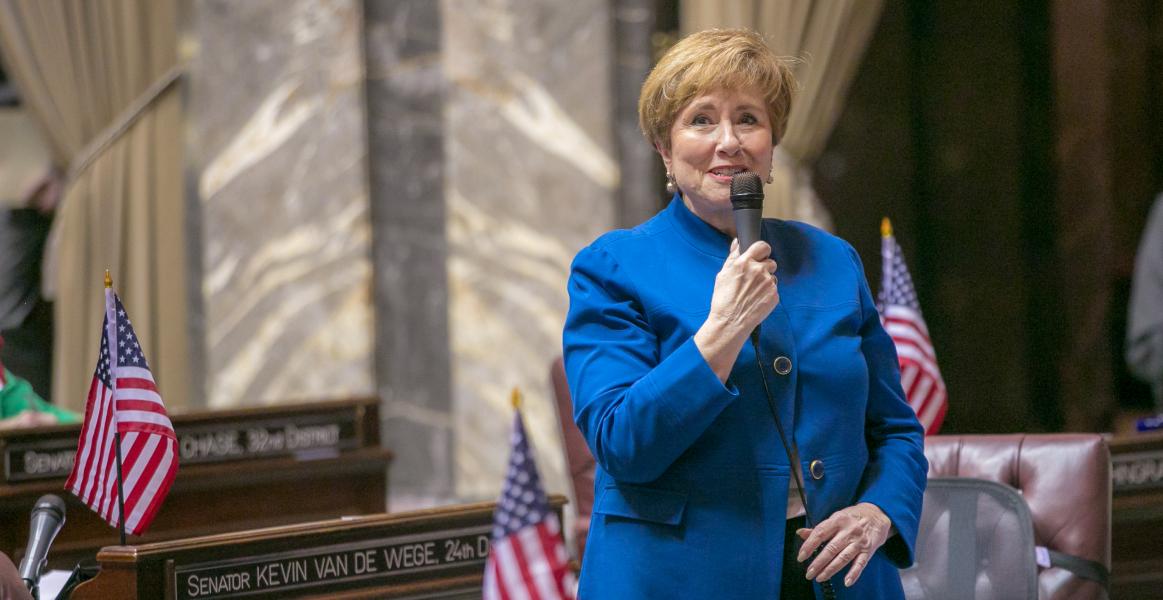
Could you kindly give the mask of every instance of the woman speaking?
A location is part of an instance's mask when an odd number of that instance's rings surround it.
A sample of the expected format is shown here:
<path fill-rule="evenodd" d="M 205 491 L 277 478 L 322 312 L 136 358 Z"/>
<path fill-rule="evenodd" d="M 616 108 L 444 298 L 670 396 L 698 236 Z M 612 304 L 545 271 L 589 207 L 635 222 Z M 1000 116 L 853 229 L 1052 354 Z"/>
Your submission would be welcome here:
<path fill-rule="evenodd" d="M 802 223 L 765 219 L 759 241 L 747 248 L 738 247 L 730 197 L 732 177 L 746 171 L 769 179 L 774 149 L 785 129 L 795 84 L 789 68 L 754 31 L 714 30 L 690 35 L 666 53 L 644 83 L 638 107 L 642 131 L 661 156 L 674 197 L 662 212 L 636 228 L 607 233 L 576 255 L 569 282 L 570 306 L 562 340 L 576 421 L 597 461 L 595 501 L 580 580 L 580 598 L 815 598 L 813 582 L 828 582 L 827 596 L 846 598 L 904 598 L 897 569 L 911 565 L 927 470 L 921 428 L 903 396 L 894 344 L 882 328 L 857 254 L 846 242 Z"/>

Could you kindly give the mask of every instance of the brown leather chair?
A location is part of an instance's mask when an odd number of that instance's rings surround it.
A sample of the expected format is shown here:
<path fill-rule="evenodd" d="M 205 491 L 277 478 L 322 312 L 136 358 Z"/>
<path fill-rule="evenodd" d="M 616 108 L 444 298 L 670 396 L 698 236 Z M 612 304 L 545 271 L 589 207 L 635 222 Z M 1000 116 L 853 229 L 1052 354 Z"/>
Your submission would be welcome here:
<path fill-rule="evenodd" d="M 555 394 L 557 415 L 562 432 L 567 466 L 569 470 L 575 501 L 574 506 L 578 515 L 572 527 L 577 546 L 577 558 L 580 565 L 584 550 L 594 498 L 594 480 L 596 463 L 580 431 L 573 421 L 571 396 L 566 379 L 562 360 L 559 356 L 551 365 L 550 375 Z"/>
<path fill-rule="evenodd" d="M 1111 497 L 1110 454 L 1105 442 L 1098 434 L 1011 434 L 997 435 L 933 436 L 926 438 L 925 453 L 930 462 L 929 477 L 968 477 L 1004 483 L 1019 490 L 1029 507 L 1033 519 L 1035 543 L 1048 549 L 1099 563 L 1110 570 Z M 1109 597 L 1101 585 L 1061 568 L 1051 567 L 1041 571 L 1037 577 L 1040 600 L 1092 599 Z"/>

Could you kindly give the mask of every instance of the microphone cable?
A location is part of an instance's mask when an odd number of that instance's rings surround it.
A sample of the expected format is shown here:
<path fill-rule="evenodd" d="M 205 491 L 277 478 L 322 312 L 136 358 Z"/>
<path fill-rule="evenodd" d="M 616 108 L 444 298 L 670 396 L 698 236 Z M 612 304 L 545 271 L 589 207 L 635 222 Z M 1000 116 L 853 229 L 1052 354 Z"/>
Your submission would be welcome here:
<path fill-rule="evenodd" d="M 793 442 L 789 442 L 778 413 L 773 395 L 770 388 L 760 349 L 759 338 L 760 329 L 757 325 L 751 334 L 751 340 L 754 348 L 756 364 L 760 374 L 766 400 L 781 442 L 789 461 L 789 469 L 796 484 L 798 494 L 805 512 L 805 521 L 809 528 L 813 528 L 816 524 L 811 515 L 805 493 L 804 484 L 798 458 L 798 447 L 793 454 Z M 835 600 L 836 594 L 831 579 L 820 582 L 824 600 Z M 822 543 L 813 552 L 810 559 L 814 560 L 819 555 L 823 548 Z"/>

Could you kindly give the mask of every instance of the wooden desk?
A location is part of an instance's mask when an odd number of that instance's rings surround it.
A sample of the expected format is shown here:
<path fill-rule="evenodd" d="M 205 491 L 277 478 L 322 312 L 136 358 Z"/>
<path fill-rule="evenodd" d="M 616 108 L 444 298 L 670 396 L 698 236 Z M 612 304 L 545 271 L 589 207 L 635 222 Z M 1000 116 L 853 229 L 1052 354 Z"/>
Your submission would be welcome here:
<path fill-rule="evenodd" d="M 374 598 L 479 599 L 495 503 L 480 503 L 419 511 L 336 520 L 133 546 L 113 546 L 102 549 L 98 556 L 102 571 L 93 579 L 77 587 L 71 598 L 79 600 L 157 598 L 188 600 L 203 598 Z M 560 518 L 565 497 L 552 495 L 549 502 Z"/>
<path fill-rule="evenodd" d="M 386 511 L 387 471 L 391 454 L 380 446 L 378 400 L 366 399 L 177 415 L 172 418 L 179 441 L 181 466 L 166 502 L 145 536 L 130 539 L 130 543 L 142 543 L 357 515 L 376 514 Z M 51 550 L 50 567 L 71 569 L 79 558 L 94 556 L 99 548 L 118 542 L 118 532 L 62 488 L 72 465 L 80 427 L 75 425 L 0 433 L 0 455 L 4 458 L 0 484 L 0 548 L 19 562 L 28 538 L 30 510 L 38 497 L 49 492 L 60 495 L 67 503 L 66 522 Z"/>
<path fill-rule="evenodd" d="M 1131 598 L 1140 599 L 1163 598 L 1163 433 L 1146 433 L 1142 434 L 1116 437 L 1109 440 L 1112 456 L 1112 575 L 1111 598 Z"/>

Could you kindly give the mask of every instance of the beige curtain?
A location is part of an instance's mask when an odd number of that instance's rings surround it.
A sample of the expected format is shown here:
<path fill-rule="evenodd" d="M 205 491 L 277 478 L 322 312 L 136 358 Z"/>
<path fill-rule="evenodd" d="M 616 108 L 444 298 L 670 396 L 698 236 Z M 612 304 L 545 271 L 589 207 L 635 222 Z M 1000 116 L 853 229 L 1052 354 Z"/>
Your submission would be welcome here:
<path fill-rule="evenodd" d="M 0 0 L 0 54 L 30 113 L 43 129 L 57 163 L 68 175 L 67 188 L 54 225 L 46 267 L 46 294 L 55 300 L 54 402 L 75 409 L 82 409 L 96 360 L 103 312 L 103 271 L 110 268 L 118 291 L 129 312 L 166 403 L 172 409 L 187 405 L 189 393 L 186 270 L 180 154 L 181 110 L 177 84 L 177 0 Z"/>
<path fill-rule="evenodd" d="M 834 126 L 842 111 L 847 90 L 883 9 L 883 0 L 683 0 L 680 6 L 681 26 L 684 34 L 713 27 L 745 27 L 759 30 L 779 54 L 801 59 L 795 70 L 802 89 L 793 106 L 786 135 L 776 150 L 774 182 L 766 187 L 765 216 L 802 220 L 831 230 L 831 216 L 814 192 L 811 181 L 811 166 L 823 150 Z"/>

